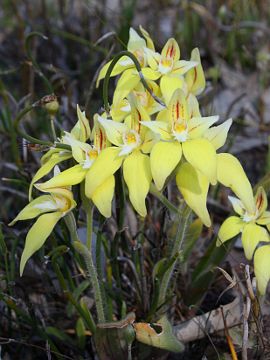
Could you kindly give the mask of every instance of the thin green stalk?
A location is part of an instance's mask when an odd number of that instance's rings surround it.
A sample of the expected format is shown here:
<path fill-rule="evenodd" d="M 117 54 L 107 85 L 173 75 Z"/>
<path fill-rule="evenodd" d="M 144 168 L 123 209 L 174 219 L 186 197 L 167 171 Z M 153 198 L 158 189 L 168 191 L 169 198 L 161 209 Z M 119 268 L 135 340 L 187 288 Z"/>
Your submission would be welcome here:
<path fill-rule="evenodd" d="M 173 213 L 179 213 L 179 212 L 178 208 L 169 201 L 161 192 L 157 190 L 156 186 L 152 183 L 150 185 L 150 193 L 154 196 L 169 210 Z"/>
<path fill-rule="evenodd" d="M 103 323 L 105 322 L 105 318 L 103 304 L 101 291 L 100 289 L 98 276 L 93 260 L 91 251 L 82 243 L 78 241 L 77 240 L 74 244 L 75 249 L 83 256 L 86 266 L 87 270 L 87 274 L 91 282 L 94 292 L 95 303 L 97 312 L 98 321 L 99 323 Z"/>
<path fill-rule="evenodd" d="M 86 215 L 87 225 L 87 236 L 86 245 L 88 250 L 91 251 L 92 251 L 93 230 L 93 215 L 94 207 L 93 203 L 89 200 L 88 208 L 87 211 Z"/>
<path fill-rule="evenodd" d="M 79 241 L 77 230 L 76 221 L 73 213 L 71 210 L 64 218 L 65 222 L 69 231 L 71 238 L 73 242 L 78 241 Z"/>
<path fill-rule="evenodd" d="M 55 123 L 54 125 L 55 118 L 54 116 L 50 116 L 50 121 L 52 133 L 54 141 L 58 140 L 57 139 L 57 138 L 55 127 Z"/>
<path fill-rule="evenodd" d="M 152 90 L 147 83 L 142 73 L 142 70 L 139 62 L 135 55 L 129 51 L 121 51 L 114 57 L 108 69 L 104 79 L 103 88 L 103 93 L 104 107 L 107 113 L 109 113 L 110 109 L 108 97 L 109 83 L 110 77 L 114 67 L 119 60 L 122 56 L 128 56 L 133 62 L 138 72 L 140 79 L 142 83 L 145 88 L 156 101 L 163 106 L 166 107 L 166 106 L 163 101 L 154 94 Z"/>
<path fill-rule="evenodd" d="M 191 209 L 186 206 L 181 215 L 180 214 L 181 219 L 180 219 L 174 244 L 170 257 L 172 259 L 175 255 L 180 253 L 181 249 L 187 230 L 189 222 L 190 217 L 192 212 Z M 176 261 L 173 264 L 165 273 L 163 277 L 160 286 L 160 288 L 158 306 L 160 306 L 165 303 L 168 292 L 168 290 L 177 262 L 178 262 L 176 257 Z"/>

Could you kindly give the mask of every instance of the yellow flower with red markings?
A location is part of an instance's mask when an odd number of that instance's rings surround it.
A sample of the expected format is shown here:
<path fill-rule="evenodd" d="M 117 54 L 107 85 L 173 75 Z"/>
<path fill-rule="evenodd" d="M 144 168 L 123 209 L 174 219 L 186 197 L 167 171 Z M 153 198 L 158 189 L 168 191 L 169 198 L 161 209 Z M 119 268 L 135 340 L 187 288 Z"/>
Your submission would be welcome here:
<path fill-rule="evenodd" d="M 136 100 L 133 95 L 129 100 L 131 104 L 131 115 L 126 118 L 124 123 L 121 123 L 99 117 L 98 119 L 100 124 L 104 129 L 107 137 L 112 144 L 115 145 L 114 149 L 116 149 L 115 160 L 123 162 L 123 171 L 124 179 L 128 187 L 130 200 L 135 209 L 141 216 L 145 216 L 147 212 L 145 204 L 145 199 L 149 191 L 151 179 L 150 162 L 148 155 L 156 137 L 145 127 L 141 125 L 142 120 L 151 122 L 149 115 L 145 110 Z M 88 173 L 86 180 L 87 180 L 86 193 L 89 197 L 94 192 L 99 183 L 98 178 L 94 178 L 93 173 Z M 98 158 L 94 165 L 97 169 L 101 169 L 107 165 Z"/>
<path fill-rule="evenodd" d="M 121 160 L 113 161 L 115 154 L 115 149 L 110 147 L 105 133 L 98 121 L 98 117 L 97 113 L 94 117 L 94 126 L 91 135 L 92 145 L 75 139 L 71 134 L 67 133 L 63 136 L 65 142 L 71 146 L 73 158 L 77 161 L 78 164 L 64 171 L 45 182 L 37 185 L 40 190 L 44 191 L 50 188 L 75 185 L 80 183 L 86 179 L 85 190 L 87 197 L 88 193 L 88 184 L 87 177 L 89 173 L 101 180 L 98 186 L 89 198 L 92 200 L 100 212 L 106 217 L 111 217 L 111 204 L 114 194 L 115 180 L 113 174 L 121 165 Z M 96 172 L 93 166 L 98 158 L 104 159 L 107 164 L 103 171 Z"/>
<path fill-rule="evenodd" d="M 148 61 L 150 68 L 146 74 L 146 78 L 159 79 L 160 77 L 160 86 L 161 92 L 167 105 L 176 89 L 182 89 L 187 92 L 187 85 L 185 79 L 183 75 L 187 73 L 192 69 L 196 67 L 200 64 L 199 59 L 187 61 L 185 60 L 180 60 L 180 49 L 175 39 L 170 38 L 164 46 L 162 50 L 161 54 L 157 53 L 152 50 L 146 50 L 148 57 Z"/>
<path fill-rule="evenodd" d="M 160 191 L 163 187 L 166 180 L 169 176 L 180 163 L 183 153 L 186 163 L 180 165 L 177 169 L 176 178 L 177 184 L 185 199 L 188 204 L 196 213 L 201 218 L 205 225 L 210 226 L 210 220 L 208 212 L 206 208 L 206 198 L 209 186 L 209 182 L 216 185 L 217 179 L 217 157 L 216 150 L 223 145 L 226 139 L 228 129 L 221 128 L 216 131 L 216 136 L 208 139 L 206 135 L 209 130 L 211 125 L 218 121 L 218 116 L 203 117 L 199 116 L 190 116 L 194 114 L 199 114 L 196 102 L 187 100 L 183 91 L 179 89 L 175 91 L 167 109 L 162 111 L 158 116 L 156 121 L 142 122 L 144 126 L 150 129 L 160 137 L 159 141 L 153 146 L 150 157 L 151 170 L 154 182 Z M 194 103 L 195 108 L 191 107 Z M 215 143 L 212 142 L 214 137 Z"/>

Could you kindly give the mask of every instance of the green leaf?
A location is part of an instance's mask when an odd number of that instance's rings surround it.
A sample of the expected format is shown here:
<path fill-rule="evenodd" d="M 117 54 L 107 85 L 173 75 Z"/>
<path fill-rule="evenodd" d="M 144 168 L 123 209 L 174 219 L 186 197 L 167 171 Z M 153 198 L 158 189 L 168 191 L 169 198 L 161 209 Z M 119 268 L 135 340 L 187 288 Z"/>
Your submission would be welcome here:
<path fill-rule="evenodd" d="M 184 346 L 181 342 L 177 340 L 173 333 L 173 329 L 172 326 L 165 315 L 156 323 L 135 323 L 134 326 L 137 340 L 145 344 L 169 351 L 178 353 L 184 350 Z"/>
<path fill-rule="evenodd" d="M 183 262 L 186 262 L 196 243 L 199 239 L 200 235 L 202 231 L 203 225 L 202 221 L 198 218 L 189 226 L 185 239 L 184 247 L 182 257 L 183 255 Z"/>
<path fill-rule="evenodd" d="M 84 322 L 82 318 L 78 318 L 77 322 L 76 323 L 76 333 L 78 341 L 78 345 L 80 349 L 84 349 L 85 348 L 86 338 L 85 333 L 85 329 Z"/>

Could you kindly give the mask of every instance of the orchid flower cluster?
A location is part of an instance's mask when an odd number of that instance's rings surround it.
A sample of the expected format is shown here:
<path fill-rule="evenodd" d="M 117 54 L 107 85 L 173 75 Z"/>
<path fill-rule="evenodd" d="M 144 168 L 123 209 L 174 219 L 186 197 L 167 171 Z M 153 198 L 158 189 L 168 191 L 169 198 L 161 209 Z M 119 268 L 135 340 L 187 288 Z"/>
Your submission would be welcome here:
<path fill-rule="evenodd" d="M 211 226 L 211 221 L 207 206 L 207 198 L 210 185 L 221 184 L 231 189 L 237 197 L 229 197 L 234 209 L 238 215 L 229 217 L 220 228 L 217 243 L 219 245 L 241 233 L 245 254 L 248 259 L 254 258 L 254 266 L 259 292 L 264 295 L 270 275 L 270 246 L 269 242 L 270 212 L 266 211 L 267 205 L 267 198 L 263 188 L 259 188 L 255 198 L 249 181 L 239 161 L 232 154 L 217 152 L 225 143 L 232 119 L 215 125 L 219 120 L 219 116 L 202 116 L 197 98 L 204 90 L 206 83 L 198 48 L 192 51 L 190 60 L 183 60 L 180 56 L 180 49 L 175 39 L 168 39 L 160 54 L 156 51 L 153 41 L 144 29 L 140 28 L 141 35 L 131 28 L 127 50 L 136 57 L 141 68 L 140 73 L 129 56 L 123 55 L 112 69 L 110 76 L 118 76 L 117 82 L 110 111 L 93 115 L 92 130 L 84 112 L 77 107 L 78 120 L 72 131 L 63 133 L 60 142 L 69 146 L 69 150 L 52 147 L 41 159 L 41 167 L 34 176 L 30 186 L 29 196 L 30 202 L 12 222 L 39 217 L 28 233 L 21 261 L 21 275 L 27 261 L 44 243 L 58 221 L 76 206 L 72 193 L 72 186 L 83 183 L 85 196 L 92 201 L 102 216 L 110 217 L 112 213 L 112 201 L 114 196 L 116 171 L 121 168 L 131 204 L 137 213 L 142 217 L 147 216 L 146 199 L 152 185 L 161 192 L 173 178 L 185 202 L 202 221 L 205 226 Z M 68 159 L 73 159 L 75 165 L 61 172 L 55 172 L 51 179 L 42 183 L 37 182 L 51 172 L 55 166 Z M 104 79 L 111 64 L 109 61 L 101 70 L 97 81 L 97 85 Z M 45 194 L 31 201 L 33 186 Z M 146 81 L 149 89 L 145 89 L 141 81 L 142 77 Z"/>

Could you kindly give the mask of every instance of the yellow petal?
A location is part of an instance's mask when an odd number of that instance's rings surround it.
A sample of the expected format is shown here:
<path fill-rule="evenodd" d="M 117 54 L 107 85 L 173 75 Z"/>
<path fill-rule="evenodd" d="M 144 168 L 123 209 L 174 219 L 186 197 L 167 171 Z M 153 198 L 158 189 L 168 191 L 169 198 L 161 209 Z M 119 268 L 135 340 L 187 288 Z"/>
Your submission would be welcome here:
<path fill-rule="evenodd" d="M 199 138 L 201 139 L 188 140 L 182 144 L 183 152 L 185 157 L 188 162 L 208 178 L 211 184 L 215 185 L 217 177 L 217 157 L 215 149 L 209 141 L 205 139 Z"/>
<path fill-rule="evenodd" d="M 128 187 L 129 193 L 129 197 L 132 204 L 136 211 L 142 216 L 146 216 L 147 212 L 145 204 L 145 199 L 149 191 L 151 179 L 150 160 L 148 156 L 143 154 L 139 151 L 135 151 L 127 157 L 124 162 L 123 167 L 123 172 L 125 181 Z"/>
<path fill-rule="evenodd" d="M 85 160 L 85 154 L 91 151 L 92 149 L 91 145 L 87 143 L 80 141 L 77 140 L 72 136 L 68 133 L 66 133 L 63 137 L 66 143 L 70 145 L 72 150 L 72 155 L 75 160 L 79 163 Z"/>
<path fill-rule="evenodd" d="M 198 63 L 193 61 L 190 61 L 180 60 L 175 62 L 172 70 L 172 74 L 179 75 L 183 75 L 189 71 L 191 69 L 197 66 Z"/>
<path fill-rule="evenodd" d="M 211 125 L 218 121 L 219 117 L 220 116 L 211 116 L 207 117 L 194 117 L 189 120 L 188 124 L 188 128 L 189 138 L 191 139 L 195 139 L 201 137 L 208 130 Z"/>
<path fill-rule="evenodd" d="M 139 83 L 140 79 L 139 75 L 136 69 L 128 69 L 122 74 L 117 83 L 116 89 L 115 90 L 113 99 L 113 103 L 117 104 L 127 96 L 136 86 Z"/>
<path fill-rule="evenodd" d="M 195 61 L 199 64 L 197 66 L 187 72 L 186 77 L 186 81 L 190 92 L 191 92 L 195 95 L 199 95 L 204 90 L 206 82 L 205 83 L 205 78 L 203 69 L 201 63 L 200 55 L 199 50 L 200 49 L 197 48 L 193 49 L 191 55 L 191 61 Z"/>
<path fill-rule="evenodd" d="M 130 52 L 146 47 L 146 43 L 144 39 L 131 27 L 129 31 L 129 40 L 127 46 L 128 51 L 132 51 Z"/>
<path fill-rule="evenodd" d="M 260 186 L 257 191 L 255 197 L 255 202 L 256 208 L 258 211 L 259 216 L 263 214 L 266 211 L 268 203 L 267 198 L 267 196 L 263 187 Z"/>
<path fill-rule="evenodd" d="M 66 153 L 58 153 L 60 152 L 52 154 L 51 158 L 46 161 L 36 173 L 33 178 L 30 184 L 29 189 L 29 201 L 31 200 L 32 196 L 32 191 L 34 183 L 36 182 L 49 173 L 54 167 L 56 165 L 63 161 L 68 159 L 72 157 L 72 156 L 71 152 Z"/>
<path fill-rule="evenodd" d="M 153 50 L 154 52 L 155 48 L 154 44 L 148 32 L 140 25 L 139 28 L 142 34 L 146 41 L 147 47 L 152 50 Z"/>
<path fill-rule="evenodd" d="M 167 178 L 172 172 L 180 161 L 182 155 L 182 151 L 181 144 L 177 142 L 157 142 L 154 146 L 151 152 L 150 159 L 152 176 L 157 187 L 159 191 L 162 189 Z"/>
<path fill-rule="evenodd" d="M 50 195 L 44 195 L 37 198 L 32 201 L 22 209 L 16 217 L 9 225 L 10 226 L 14 225 L 17 221 L 22 220 L 31 219 L 45 212 L 54 211 L 58 208 L 57 207 L 53 199 Z"/>
<path fill-rule="evenodd" d="M 170 101 L 175 90 L 183 88 L 184 83 L 184 79 L 181 77 L 177 77 L 168 75 L 164 75 L 163 77 L 162 75 L 160 82 L 160 86 L 161 92 L 165 100 L 165 104 L 169 104 Z"/>
<path fill-rule="evenodd" d="M 242 201 L 237 198 L 232 196 L 228 196 L 228 198 L 232 205 L 234 210 L 238 215 L 243 216 L 245 214 L 246 210 L 242 202 Z"/>
<path fill-rule="evenodd" d="M 166 140 L 171 140 L 171 137 L 170 132 L 168 127 L 168 123 L 161 121 L 141 121 L 141 124 L 146 127 L 148 128 L 155 133 L 155 134 L 160 135 L 161 139 Z"/>
<path fill-rule="evenodd" d="M 88 140 L 90 136 L 91 132 L 90 128 L 89 121 L 86 117 L 85 112 L 82 112 L 77 104 L 77 111 L 78 121 L 71 131 L 72 136 L 77 140 L 84 142 Z"/>
<path fill-rule="evenodd" d="M 248 223 L 244 228 L 242 234 L 242 242 L 246 258 L 249 260 L 251 260 L 256 247 L 259 243 L 260 242 L 268 242 L 269 240 L 269 236 L 267 233 L 266 229 L 262 227 L 252 223 Z"/>
<path fill-rule="evenodd" d="M 256 221 L 257 224 L 262 225 L 269 225 L 270 223 L 270 211 L 265 211 Z"/>
<path fill-rule="evenodd" d="M 209 187 L 209 183 L 208 179 L 188 163 L 183 163 L 180 167 L 177 173 L 176 177 L 176 181 L 177 185 L 185 200 L 187 204 L 196 214 L 202 221 L 205 225 L 209 227 L 211 223 L 210 217 L 206 206 L 207 196 L 208 191 Z"/>
<path fill-rule="evenodd" d="M 68 189 L 63 187 L 64 188 L 50 188 L 45 190 L 44 192 L 49 192 L 56 201 L 58 201 L 58 208 L 62 213 L 66 213 L 71 210 L 77 205 L 75 201 L 74 200 L 72 191 Z"/>
<path fill-rule="evenodd" d="M 121 122 L 128 114 L 129 116 L 130 110 L 131 110 L 130 105 L 127 99 L 122 99 L 117 105 L 113 103 L 111 107 L 110 112 L 111 116 L 114 121 Z"/>
<path fill-rule="evenodd" d="M 239 217 L 235 216 L 231 216 L 224 221 L 221 226 L 218 233 L 218 237 L 216 245 L 219 246 L 226 241 L 233 238 L 234 237 L 240 233 L 245 225 L 245 223 Z"/>
<path fill-rule="evenodd" d="M 83 169 L 81 165 L 79 164 L 78 164 L 60 173 L 49 180 L 43 183 L 39 184 L 37 184 L 38 189 L 44 191 L 47 189 L 52 188 L 64 187 L 69 186 L 75 185 L 81 183 L 84 179 L 88 170 L 89 169 Z"/>
<path fill-rule="evenodd" d="M 197 98 L 191 93 L 189 93 L 187 98 L 188 106 L 190 113 L 190 118 L 195 117 L 201 117 L 200 109 L 199 108 L 199 104 Z"/>
<path fill-rule="evenodd" d="M 90 138 L 93 143 L 94 148 L 99 154 L 99 152 L 107 147 L 109 147 L 111 144 L 106 135 L 104 128 L 103 128 L 98 120 L 99 119 L 99 115 L 96 113 L 93 117 L 94 123 L 93 130 L 92 128 L 91 138 Z"/>
<path fill-rule="evenodd" d="M 98 157 L 93 164 L 87 173 L 85 180 L 86 181 L 85 188 L 86 196 L 91 199 L 95 190 L 107 180 L 107 178 L 114 174 L 120 167 L 123 161 L 123 157 L 118 156 L 120 150 L 116 147 L 109 147 L 102 150 Z"/>
<path fill-rule="evenodd" d="M 260 294 L 260 295 L 264 295 L 266 291 L 267 285 L 270 278 L 270 246 L 263 246 L 256 250 L 254 257 L 254 270 L 257 282 L 257 287 Z"/>
<path fill-rule="evenodd" d="M 226 153 L 222 153 L 217 155 L 217 177 L 219 182 L 225 186 L 231 188 L 232 190 L 243 203 L 247 211 L 251 214 L 255 213 L 255 207 L 253 193 L 252 188 L 248 179 L 238 159 L 232 155 Z"/>
<path fill-rule="evenodd" d="M 48 237 L 51 233 L 56 224 L 62 216 L 62 212 L 52 212 L 54 213 L 45 214 L 40 216 L 35 223 L 31 228 L 28 233 L 26 238 L 25 245 L 22 255 L 20 263 L 20 276 L 22 276 L 24 269 L 26 263 L 31 256 L 38 250 L 42 247 Z"/>
<path fill-rule="evenodd" d="M 121 57 L 114 67 L 110 76 L 112 77 L 118 75 L 127 69 L 128 69 L 135 66 L 132 60 L 127 56 L 122 56 L 124 57 Z M 98 87 L 101 80 L 105 77 L 112 60 L 111 61 L 104 65 L 100 71 L 99 74 L 96 85 L 96 87 Z"/>
<path fill-rule="evenodd" d="M 183 120 L 187 120 L 186 121 L 190 119 L 189 110 L 187 104 L 186 97 L 184 93 L 181 89 L 177 89 L 174 93 L 168 107 L 169 115 L 169 120 L 171 124 L 175 124 L 179 119 Z"/>
<path fill-rule="evenodd" d="M 117 146 L 119 146 L 124 143 L 123 142 L 123 136 L 129 129 L 127 125 L 123 123 L 112 121 L 114 120 L 108 120 L 98 115 L 97 119 L 100 124 L 104 129 L 106 133 L 106 135 L 109 141 L 113 144 Z"/>
<path fill-rule="evenodd" d="M 147 62 L 150 68 L 156 71 L 158 69 L 158 65 L 161 58 L 161 55 L 158 53 L 148 48 L 144 49 L 144 50 L 147 60 Z"/>
<path fill-rule="evenodd" d="M 166 43 L 163 48 L 161 53 L 162 57 L 164 57 L 168 59 L 173 59 L 171 60 L 176 61 L 180 59 L 180 49 L 178 44 L 174 38 L 170 38 Z"/>
<path fill-rule="evenodd" d="M 155 143 L 159 140 L 158 135 L 149 130 L 145 133 L 143 143 L 140 148 L 143 153 L 148 154 L 150 153 Z"/>
<path fill-rule="evenodd" d="M 159 72 L 147 67 L 148 68 L 142 68 L 141 72 L 145 79 L 146 78 L 148 80 L 155 80 L 159 79 L 160 75 L 160 73 Z"/>
<path fill-rule="evenodd" d="M 107 178 L 104 183 L 99 186 L 94 192 L 92 196 L 92 200 L 95 205 L 103 216 L 109 218 L 111 215 L 112 200 L 114 195 L 115 181 L 115 179 L 113 175 Z"/>
<path fill-rule="evenodd" d="M 232 119 L 229 119 L 220 125 L 213 127 L 209 129 L 204 133 L 204 137 L 206 138 L 212 143 L 216 150 L 223 146 L 225 144 L 227 137 L 227 135 L 232 123 Z"/>

